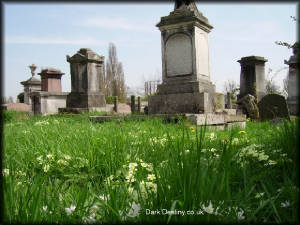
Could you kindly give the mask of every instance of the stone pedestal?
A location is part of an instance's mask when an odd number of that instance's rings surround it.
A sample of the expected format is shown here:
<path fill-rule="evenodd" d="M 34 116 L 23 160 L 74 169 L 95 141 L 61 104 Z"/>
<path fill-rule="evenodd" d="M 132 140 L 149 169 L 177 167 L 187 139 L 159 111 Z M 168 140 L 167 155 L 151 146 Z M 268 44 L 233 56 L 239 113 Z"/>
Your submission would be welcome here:
<path fill-rule="evenodd" d="M 299 43 L 295 43 L 293 47 L 293 54 L 287 62 L 285 59 L 285 64 L 289 65 L 288 82 L 288 95 L 287 102 L 290 114 L 291 115 L 298 115 L 299 117 Z"/>
<path fill-rule="evenodd" d="M 267 61 L 264 57 L 256 56 L 247 56 L 249 57 L 244 57 L 237 61 L 241 64 L 240 83 L 240 93 L 238 97 L 239 100 L 248 94 L 249 94 L 257 98 L 257 101 L 260 101 L 266 94 L 265 73 L 265 62 L 268 62 Z"/>
<path fill-rule="evenodd" d="M 38 73 L 41 77 L 41 87 L 42 91 L 49 92 L 60 92 L 62 91 L 61 82 L 61 77 L 64 73 L 63 74 L 60 70 L 53 68 L 48 68 L 43 70 L 39 73 Z"/>
<path fill-rule="evenodd" d="M 92 110 L 97 110 L 106 105 L 105 98 L 101 90 L 100 84 L 101 84 L 100 80 L 104 61 L 104 56 L 100 56 L 95 53 L 90 49 L 86 48 L 81 48 L 76 54 L 71 57 L 67 56 L 67 60 L 70 64 L 71 74 L 71 92 L 67 98 L 67 108 L 73 109 L 73 108 L 91 111 Z"/>
<path fill-rule="evenodd" d="M 157 95 L 149 97 L 149 114 L 164 113 L 176 113 L 180 112 L 191 113 L 208 112 L 212 111 L 215 98 L 215 87 L 210 80 L 209 55 L 209 45 L 208 34 L 213 27 L 209 23 L 207 19 L 198 10 L 194 2 L 192 1 L 187 4 L 182 4 L 175 6 L 175 10 L 171 12 L 169 16 L 163 17 L 157 25 L 161 32 L 162 56 L 162 84 L 158 85 L 157 90 Z"/>

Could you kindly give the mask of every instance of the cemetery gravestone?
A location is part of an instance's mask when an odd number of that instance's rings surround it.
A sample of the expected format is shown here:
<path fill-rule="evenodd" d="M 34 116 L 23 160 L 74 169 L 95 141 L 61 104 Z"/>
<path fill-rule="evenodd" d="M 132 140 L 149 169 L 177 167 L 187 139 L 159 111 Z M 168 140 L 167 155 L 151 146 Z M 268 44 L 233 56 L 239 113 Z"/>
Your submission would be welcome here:
<path fill-rule="evenodd" d="M 269 94 L 262 98 L 260 102 L 258 104 L 260 119 L 263 120 L 270 120 L 276 118 L 284 118 L 289 119 L 289 113 L 287 103 L 284 97 L 284 96 L 276 94 Z"/>
<path fill-rule="evenodd" d="M 194 1 L 176 1 L 175 8 L 168 16 L 162 17 L 160 22 L 157 25 L 161 32 L 162 48 L 162 84 L 158 85 L 157 90 L 157 95 L 149 97 L 149 114 L 166 113 L 194 113 L 211 112 L 213 109 L 213 102 L 215 99 L 215 87 L 210 80 L 209 55 L 209 41 L 208 34 L 213 27 L 209 24 L 208 19 L 199 12 Z"/>
<path fill-rule="evenodd" d="M 106 105 L 105 98 L 102 92 L 101 93 L 100 81 L 104 60 L 104 56 L 100 56 L 98 55 L 90 49 L 86 48 L 81 48 L 76 54 L 71 57 L 67 56 L 67 60 L 70 64 L 71 76 L 71 92 L 67 98 L 67 109 L 70 109 L 70 111 L 78 109 L 79 110 L 87 110 L 89 111 L 94 110 L 98 110 Z"/>

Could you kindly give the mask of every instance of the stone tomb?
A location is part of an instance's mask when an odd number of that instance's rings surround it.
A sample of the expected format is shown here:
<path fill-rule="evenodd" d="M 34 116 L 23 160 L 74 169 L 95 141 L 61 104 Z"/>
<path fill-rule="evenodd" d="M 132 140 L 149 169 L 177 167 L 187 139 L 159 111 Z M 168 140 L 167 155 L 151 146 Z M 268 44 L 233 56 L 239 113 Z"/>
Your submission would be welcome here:
<path fill-rule="evenodd" d="M 187 3 L 181 4 L 175 3 L 175 10 L 170 13 L 169 16 L 163 17 L 157 25 L 161 32 L 162 54 L 162 84 L 158 85 L 156 95 L 149 97 L 149 114 L 172 113 L 195 113 L 212 112 L 213 108 L 213 104 L 215 97 L 215 87 L 210 80 L 209 57 L 209 45 L 208 34 L 213 27 L 209 24 L 208 19 L 201 14 L 192 0 Z"/>
<path fill-rule="evenodd" d="M 79 112 L 85 110 L 90 111 L 95 110 L 99 110 L 106 105 L 105 98 L 102 92 L 101 93 L 100 81 L 103 69 L 104 57 L 98 55 L 90 49 L 86 48 L 81 48 L 76 54 L 71 57 L 67 56 L 67 60 L 70 64 L 71 76 L 71 93 L 67 97 L 67 102 L 66 109 L 60 109 L 60 111 L 68 111 L 73 112 L 77 111 Z"/>
<path fill-rule="evenodd" d="M 32 106 L 32 110 L 35 115 L 40 114 L 44 115 L 53 114 L 57 114 L 59 108 L 66 107 L 66 99 L 69 92 L 62 92 L 61 83 L 61 78 L 64 73 L 57 69 L 53 68 L 48 68 L 42 70 L 40 74 L 42 83 L 41 87 L 42 87 L 41 91 L 31 93 Z"/>

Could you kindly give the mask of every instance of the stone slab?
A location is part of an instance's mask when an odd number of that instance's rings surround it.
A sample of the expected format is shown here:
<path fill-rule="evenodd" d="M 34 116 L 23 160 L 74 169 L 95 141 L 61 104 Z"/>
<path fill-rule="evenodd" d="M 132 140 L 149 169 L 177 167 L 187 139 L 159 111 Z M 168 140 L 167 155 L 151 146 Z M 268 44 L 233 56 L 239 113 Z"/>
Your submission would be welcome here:
<path fill-rule="evenodd" d="M 20 111 L 29 112 L 31 111 L 30 106 L 30 105 L 22 103 L 13 103 L 9 104 L 5 105 L 6 106 L 2 108 L 6 110 Z"/>

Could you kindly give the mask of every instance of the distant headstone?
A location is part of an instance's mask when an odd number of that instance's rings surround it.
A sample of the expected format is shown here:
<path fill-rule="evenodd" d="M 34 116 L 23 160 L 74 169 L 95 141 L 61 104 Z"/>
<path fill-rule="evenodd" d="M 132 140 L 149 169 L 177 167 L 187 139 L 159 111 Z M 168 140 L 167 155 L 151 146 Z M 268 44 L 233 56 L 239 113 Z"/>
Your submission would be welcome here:
<path fill-rule="evenodd" d="M 249 94 L 247 94 L 247 95 L 237 101 L 238 104 L 242 105 L 242 107 L 246 112 L 247 116 L 254 120 L 258 120 L 259 118 L 259 110 L 256 102 L 256 98 L 253 96 Z"/>
<path fill-rule="evenodd" d="M 262 98 L 260 102 L 258 104 L 260 119 L 263 120 L 269 120 L 277 118 L 285 118 L 289 119 L 289 113 L 287 103 L 284 97 L 284 96 L 276 94 L 269 94 Z"/>
<path fill-rule="evenodd" d="M 266 95 L 265 80 L 265 62 L 268 62 L 267 61 L 264 57 L 256 56 L 247 56 L 249 57 L 244 57 L 237 61 L 239 62 L 241 66 L 240 81 L 240 93 L 238 97 L 238 99 L 240 99 L 249 94 L 257 98 L 257 101 L 260 101 L 261 98 Z"/>

